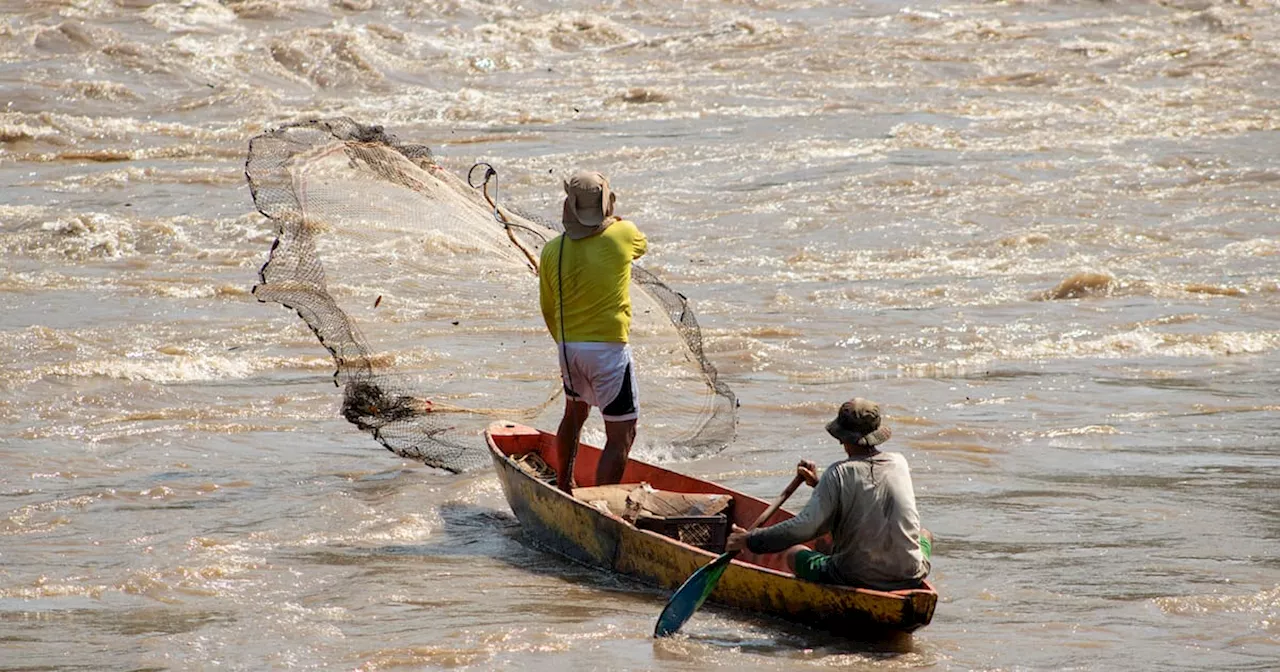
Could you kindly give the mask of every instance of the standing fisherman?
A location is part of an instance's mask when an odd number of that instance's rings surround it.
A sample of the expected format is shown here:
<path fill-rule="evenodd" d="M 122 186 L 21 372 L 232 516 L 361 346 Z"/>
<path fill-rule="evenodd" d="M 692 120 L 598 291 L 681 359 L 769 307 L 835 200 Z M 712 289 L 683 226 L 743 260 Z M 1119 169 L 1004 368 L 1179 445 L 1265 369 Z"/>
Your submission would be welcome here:
<path fill-rule="evenodd" d="M 583 426 L 593 405 L 601 409 L 607 437 L 594 485 L 620 483 L 634 438 L 638 411 L 638 392 L 628 338 L 632 313 L 630 295 L 631 263 L 647 251 L 647 240 L 633 222 L 614 216 L 615 197 L 605 177 L 598 172 L 579 171 L 563 184 L 566 194 L 562 217 L 565 233 L 549 242 L 542 250 L 539 268 L 541 311 L 548 330 L 559 346 L 559 356 L 566 406 L 557 434 L 560 463 L 557 467 L 557 484 L 568 494 L 574 485 L 573 467 Z"/>

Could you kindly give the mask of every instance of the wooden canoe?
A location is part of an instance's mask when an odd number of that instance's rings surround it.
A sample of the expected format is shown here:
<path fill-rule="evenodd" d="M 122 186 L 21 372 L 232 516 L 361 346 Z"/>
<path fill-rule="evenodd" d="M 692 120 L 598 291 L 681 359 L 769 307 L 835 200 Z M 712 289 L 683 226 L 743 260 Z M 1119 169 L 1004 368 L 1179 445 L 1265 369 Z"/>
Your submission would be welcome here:
<path fill-rule="evenodd" d="M 526 536 L 537 545 L 577 561 L 623 574 L 666 589 L 676 589 L 691 573 L 716 557 L 715 553 L 636 526 L 614 513 L 567 495 L 528 468 L 529 453 L 535 453 L 548 465 L 558 464 L 555 435 L 509 422 L 494 422 L 485 434 L 504 493 Z M 775 616 L 841 635 L 864 637 L 869 631 L 909 633 L 930 623 L 938 595 L 926 581 L 921 588 L 890 592 L 802 581 L 786 570 L 780 554 L 757 556 L 744 552 L 733 561 L 708 599 L 712 602 L 749 612 Z M 731 518 L 745 528 L 769 506 L 764 500 L 634 459 L 628 462 L 622 483 L 649 483 L 653 488 L 678 493 L 726 494 L 733 497 Z M 581 486 L 592 486 L 600 449 L 583 444 L 575 461 L 575 480 Z M 772 525 L 794 516 L 781 509 L 765 523 Z"/>

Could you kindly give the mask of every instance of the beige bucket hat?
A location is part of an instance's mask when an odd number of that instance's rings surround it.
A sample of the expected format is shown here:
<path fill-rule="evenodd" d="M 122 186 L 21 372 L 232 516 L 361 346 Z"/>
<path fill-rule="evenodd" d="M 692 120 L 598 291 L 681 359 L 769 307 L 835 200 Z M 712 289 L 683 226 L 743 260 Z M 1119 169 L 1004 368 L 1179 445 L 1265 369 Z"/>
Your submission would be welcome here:
<path fill-rule="evenodd" d="M 566 235 L 573 240 L 583 239 L 603 231 L 612 221 L 616 197 L 611 191 L 607 180 L 601 173 L 590 171 L 577 171 L 564 183 L 565 197 L 562 219 Z"/>
<path fill-rule="evenodd" d="M 875 446 L 888 440 L 892 434 L 890 428 L 881 426 L 881 414 L 877 403 L 861 398 L 854 398 L 842 404 L 836 418 L 826 425 L 827 432 L 843 443 L 850 443 L 863 446 Z"/>

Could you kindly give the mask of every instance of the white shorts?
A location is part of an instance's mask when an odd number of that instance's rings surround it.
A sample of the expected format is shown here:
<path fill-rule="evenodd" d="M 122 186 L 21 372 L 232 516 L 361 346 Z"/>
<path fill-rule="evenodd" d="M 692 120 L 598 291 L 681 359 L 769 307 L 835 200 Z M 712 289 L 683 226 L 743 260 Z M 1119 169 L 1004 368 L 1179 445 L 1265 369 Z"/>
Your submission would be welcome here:
<path fill-rule="evenodd" d="M 567 399 L 579 400 L 601 409 L 604 421 L 615 422 L 638 419 L 638 389 L 633 368 L 630 344 L 614 342 L 569 342 L 558 347 L 562 379 Z M 567 353 L 568 362 L 564 361 Z"/>

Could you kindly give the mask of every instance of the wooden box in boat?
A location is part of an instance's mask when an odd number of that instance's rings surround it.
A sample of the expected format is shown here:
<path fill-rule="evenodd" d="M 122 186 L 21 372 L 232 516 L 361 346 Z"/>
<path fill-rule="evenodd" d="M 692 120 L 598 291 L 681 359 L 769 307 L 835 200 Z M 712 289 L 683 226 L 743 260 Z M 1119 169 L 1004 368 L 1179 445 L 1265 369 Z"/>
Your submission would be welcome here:
<path fill-rule="evenodd" d="M 667 589 L 677 588 L 691 573 L 716 557 L 713 553 L 645 529 L 639 529 L 620 516 L 570 496 L 520 466 L 516 459 L 536 451 L 547 465 L 558 464 L 555 435 L 509 422 L 494 422 L 485 433 L 504 493 L 526 536 L 537 545 L 583 563 L 615 571 Z M 921 588 L 889 592 L 803 581 L 784 569 L 780 555 L 755 556 L 745 552 L 732 562 L 708 601 L 746 611 L 772 615 L 840 634 L 863 635 L 871 628 L 909 633 L 931 622 L 938 594 L 926 581 Z M 755 497 L 636 460 L 628 461 L 622 483 L 646 482 L 660 490 L 684 493 L 727 494 L 735 499 L 730 511 L 736 524 L 746 527 L 768 507 L 768 503 Z M 592 486 L 600 449 L 583 444 L 574 465 L 577 484 Z M 780 509 L 764 524 L 771 525 L 790 518 L 792 514 Z"/>

